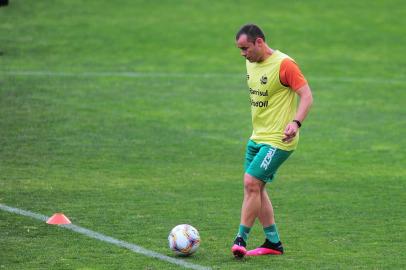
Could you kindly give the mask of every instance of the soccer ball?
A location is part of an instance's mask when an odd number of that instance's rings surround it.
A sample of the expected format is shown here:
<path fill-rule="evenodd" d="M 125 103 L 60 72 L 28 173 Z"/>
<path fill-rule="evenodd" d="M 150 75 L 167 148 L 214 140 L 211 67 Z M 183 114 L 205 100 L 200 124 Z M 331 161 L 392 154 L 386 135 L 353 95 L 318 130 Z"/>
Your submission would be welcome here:
<path fill-rule="evenodd" d="M 190 225 L 186 224 L 182 224 L 174 227 L 171 231 L 168 237 L 169 244 L 169 248 L 177 254 L 177 255 L 186 256 L 193 254 L 198 248 L 200 244 L 200 237 L 197 229 Z"/>

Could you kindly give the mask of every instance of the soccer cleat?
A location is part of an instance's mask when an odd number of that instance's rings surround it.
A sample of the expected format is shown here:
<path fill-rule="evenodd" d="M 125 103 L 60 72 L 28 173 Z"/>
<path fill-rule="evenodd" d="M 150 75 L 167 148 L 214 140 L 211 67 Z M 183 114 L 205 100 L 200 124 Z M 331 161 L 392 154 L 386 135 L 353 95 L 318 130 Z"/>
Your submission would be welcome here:
<path fill-rule="evenodd" d="M 246 243 L 242 237 L 237 237 L 234 242 L 234 245 L 233 245 L 231 250 L 234 255 L 235 258 L 243 258 L 247 252 L 246 247 Z"/>
<path fill-rule="evenodd" d="M 282 255 L 284 251 L 283 252 L 283 247 L 281 242 L 275 243 L 270 242 L 268 239 L 266 239 L 263 245 L 253 250 L 249 250 L 246 254 L 248 256 L 252 256 L 271 255 Z"/>

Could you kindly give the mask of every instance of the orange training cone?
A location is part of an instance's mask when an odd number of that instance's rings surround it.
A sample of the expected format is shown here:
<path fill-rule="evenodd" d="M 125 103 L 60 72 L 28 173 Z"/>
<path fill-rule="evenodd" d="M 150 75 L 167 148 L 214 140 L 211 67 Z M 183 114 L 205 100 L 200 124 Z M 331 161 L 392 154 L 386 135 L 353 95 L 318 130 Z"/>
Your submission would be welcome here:
<path fill-rule="evenodd" d="M 46 223 L 49 224 L 58 225 L 67 224 L 71 224 L 71 221 L 62 213 L 55 213 L 53 216 L 48 219 Z"/>

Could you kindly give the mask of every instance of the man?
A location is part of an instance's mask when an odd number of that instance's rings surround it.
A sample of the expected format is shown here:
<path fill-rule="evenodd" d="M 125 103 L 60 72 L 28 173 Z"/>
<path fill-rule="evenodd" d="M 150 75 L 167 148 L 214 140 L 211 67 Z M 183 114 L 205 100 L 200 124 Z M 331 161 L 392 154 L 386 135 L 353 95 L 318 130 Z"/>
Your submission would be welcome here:
<path fill-rule="evenodd" d="M 283 249 L 276 226 L 273 208 L 265 188 L 265 184 L 272 181 L 279 166 L 289 157 L 296 147 L 299 139 L 299 130 L 313 102 L 312 94 L 307 82 L 293 59 L 279 51 L 270 48 L 265 41 L 265 37 L 262 30 L 256 25 L 252 24 L 243 25 L 236 35 L 236 44 L 241 51 L 241 55 L 246 58 L 247 80 L 250 94 L 253 131 L 247 146 L 245 159 L 244 190 L 244 197 L 242 205 L 240 226 L 232 250 L 235 257 L 240 258 L 245 256 L 272 255 L 283 255 Z M 263 245 L 253 250 L 247 251 L 246 246 L 249 233 L 257 216 L 262 224 L 266 239 Z M 297 96 L 301 98 L 297 107 Z"/>

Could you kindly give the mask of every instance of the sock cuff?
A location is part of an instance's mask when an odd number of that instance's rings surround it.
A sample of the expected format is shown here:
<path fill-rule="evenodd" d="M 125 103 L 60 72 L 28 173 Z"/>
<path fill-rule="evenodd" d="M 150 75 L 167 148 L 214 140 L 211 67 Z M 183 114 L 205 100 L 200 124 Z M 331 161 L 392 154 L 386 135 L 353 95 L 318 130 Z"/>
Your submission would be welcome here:
<path fill-rule="evenodd" d="M 267 227 L 265 227 L 262 229 L 266 232 L 270 232 L 278 230 L 277 229 L 276 223 L 273 224 Z"/>
<path fill-rule="evenodd" d="M 251 227 L 246 226 L 242 224 L 240 224 L 240 228 L 242 228 L 245 232 L 249 232 L 251 229 Z"/>
<path fill-rule="evenodd" d="M 273 225 L 263 228 L 264 230 L 265 235 L 268 240 L 273 243 L 277 243 L 280 242 L 279 235 L 277 229 L 276 224 L 271 224 Z"/>
<path fill-rule="evenodd" d="M 240 224 L 239 229 L 237 236 L 238 238 L 238 236 L 243 238 L 245 242 L 246 241 L 247 241 L 249 233 L 251 229 L 251 227 L 248 227 L 244 225 Z"/>

